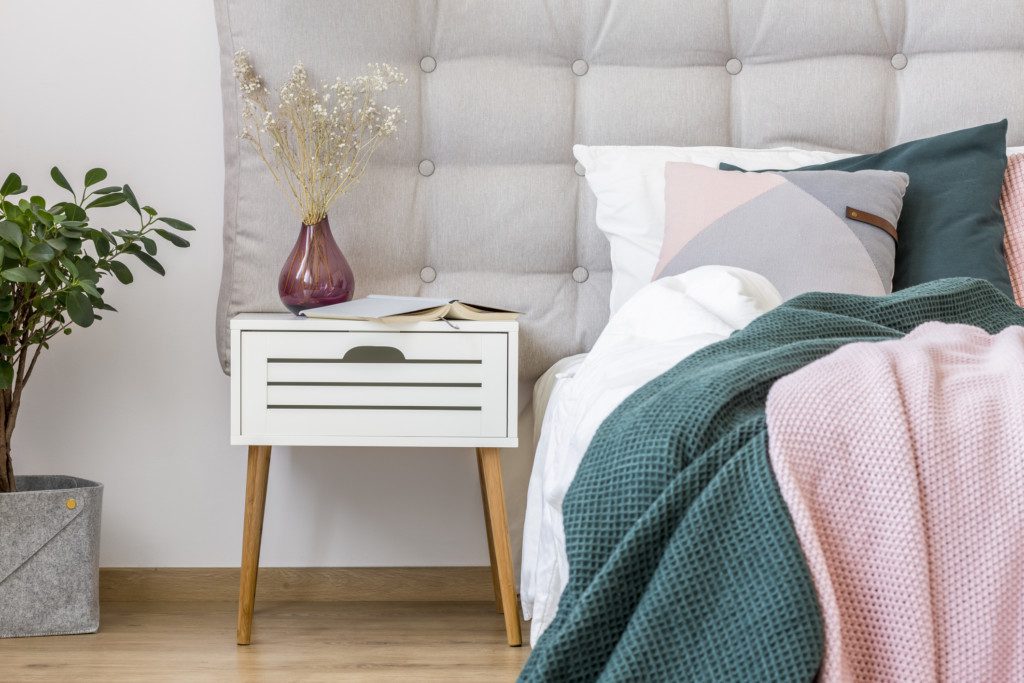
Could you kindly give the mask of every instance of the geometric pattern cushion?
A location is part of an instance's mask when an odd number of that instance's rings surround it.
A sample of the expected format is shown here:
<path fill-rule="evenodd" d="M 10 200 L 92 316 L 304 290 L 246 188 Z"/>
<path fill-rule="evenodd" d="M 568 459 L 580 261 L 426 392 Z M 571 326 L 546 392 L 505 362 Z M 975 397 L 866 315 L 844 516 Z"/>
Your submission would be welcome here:
<path fill-rule="evenodd" d="M 1000 201 L 1006 227 L 1004 238 L 1005 253 L 1015 299 L 1018 305 L 1024 306 L 1024 154 L 1015 154 L 1008 157 Z"/>
<path fill-rule="evenodd" d="M 887 171 L 805 171 L 748 173 L 720 170 L 690 163 L 668 162 L 665 168 L 665 236 L 653 279 L 675 275 L 702 265 L 728 265 L 755 271 L 769 279 L 785 300 L 811 290 L 876 296 L 891 293 L 895 258 L 895 232 L 908 182 L 907 174 Z"/>

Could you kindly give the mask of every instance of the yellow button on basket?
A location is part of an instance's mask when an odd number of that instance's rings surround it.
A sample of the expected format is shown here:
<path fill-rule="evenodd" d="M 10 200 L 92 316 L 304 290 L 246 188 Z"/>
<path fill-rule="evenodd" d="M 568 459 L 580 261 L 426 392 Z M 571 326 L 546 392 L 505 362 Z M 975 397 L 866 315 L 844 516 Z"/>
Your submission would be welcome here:
<path fill-rule="evenodd" d="M 71 498 L 70 498 L 66 500 L 66 506 L 69 510 L 73 510 L 77 507 L 77 503 L 75 499 Z"/>

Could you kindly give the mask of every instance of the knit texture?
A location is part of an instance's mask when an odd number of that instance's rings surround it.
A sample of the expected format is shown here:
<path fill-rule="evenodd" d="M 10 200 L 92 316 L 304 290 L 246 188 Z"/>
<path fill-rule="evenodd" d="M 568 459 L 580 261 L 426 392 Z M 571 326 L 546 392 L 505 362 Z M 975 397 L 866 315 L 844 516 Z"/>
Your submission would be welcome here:
<path fill-rule="evenodd" d="M 1019 305 L 1024 305 L 1024 154 L 1016 154 L 1008 157 L 1000 201 L 1005 223 L 1004 246 L 1010 278 L 1015 298 Z"/>
<path fill-rule="evenodd" d="M 825 649 L 820 681 L 1024 681 L 1024 608 L 1020 598 L 1024 575 L 1024 327 L 1010 327 L 993 336 L 975 327 L 927 322 L 900 340 L 871 344 L 850 344 L 774 384 L 767 401 L 770 460 L 813 577 L 825 624 Z"/>
<path fill-rule="evenodd" d="M 881 298 L 819 293 L 804 294 L 764 315 L 728 339 L 701 350 L 632 394 L 600 427 L 564 500 L 564 523 L 570 574 L 556 617 L 538 643 L 521 674 L 521 680 L 809 681 L 819 669 L 823 644 L 822 626 L 812 581 L 768 460 L 764 403 L 773 382 L 850 342 L 894 340 L 926 321 L 965 322 L 994 333 L 1011 324 L 1024 325 L 1024 313 L 986 281 L 953 278 L 925 284 Z"/>

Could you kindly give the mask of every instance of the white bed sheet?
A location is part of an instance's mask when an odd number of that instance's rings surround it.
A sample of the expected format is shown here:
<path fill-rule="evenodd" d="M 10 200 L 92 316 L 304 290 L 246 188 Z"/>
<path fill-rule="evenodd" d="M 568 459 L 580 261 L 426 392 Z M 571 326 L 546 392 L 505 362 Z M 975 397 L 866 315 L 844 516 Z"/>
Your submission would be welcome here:
<path fill-rule="evenodd" d="M 531 620 L 531 641 L 534 645 L 556 614 L 559 599 L 569 577 L 562 519 L 562 501 L 595 432 L 607 416 L 634 391 L 699 349 L 724 338 L 782 302 L 776 290 L 766 278 L 742 269 L 719 266 L 706 266 L 649 284 L 628 300 L 609 322 L 589 354 L 562 359 L 536 383 L 534 397 L 539 435 L 529 487 L 523 537 L 521 576 L 521 595 L 524 617 Z"/>

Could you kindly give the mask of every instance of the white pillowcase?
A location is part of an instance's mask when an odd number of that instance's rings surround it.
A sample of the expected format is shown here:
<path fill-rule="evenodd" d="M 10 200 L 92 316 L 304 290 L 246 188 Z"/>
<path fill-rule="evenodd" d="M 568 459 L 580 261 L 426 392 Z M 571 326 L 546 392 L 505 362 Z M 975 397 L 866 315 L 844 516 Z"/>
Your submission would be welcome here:
<path fill-rule="evenodd" d="M 587 182 L 597 198 L 596 224 L 609 240 L 612 271 L 610 306 L 612 314 L 637 291 L 650 282 L 659 258 L 665 230 L 665 162 L 688 162 L 716 168 L 722 161 L 750 170 L 774 169 L 788 170 L 856 155 L 790 148 L 748 149 L 721 147 L 591 146 L 575 145 L 573 149 L 575 157 L 585 169 Z"/>

